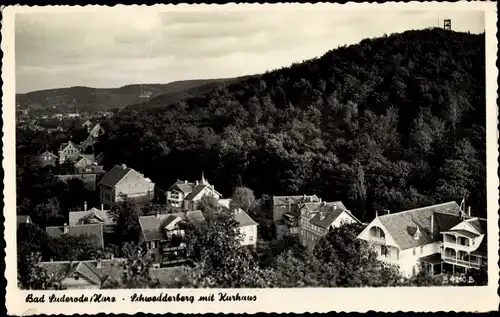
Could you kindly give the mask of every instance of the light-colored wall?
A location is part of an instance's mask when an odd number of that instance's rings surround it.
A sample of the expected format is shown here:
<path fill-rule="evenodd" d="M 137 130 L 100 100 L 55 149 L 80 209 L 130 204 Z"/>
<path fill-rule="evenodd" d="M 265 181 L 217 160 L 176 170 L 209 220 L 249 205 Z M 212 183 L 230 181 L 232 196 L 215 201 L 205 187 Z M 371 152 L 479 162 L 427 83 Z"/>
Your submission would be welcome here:
<path fill-rule="evenodd" d="M 205 187 L 197 196 L 195 200 L 193 201 L 200 201 L 205 195 L 209 196 L 213 196 L 214 197 L 218 200 L 220 199 L 220 195 L 219 195 L 214 191 L 213 191 L 207 187 Z"/>
<path fill-rule="evenodd" d="M 256 244 L 257 236 L 257 225 L 249 225 L 251 226 L 240 227 L 240 231 L 242 235 L 243 239 L 241 243 L 241 245 L 252 245 Z"/>
<path fill-rule="evenodd" d="M 65 286 L 69 289 L 96 289 L 100 287 L 100 285 L 96 285 L 91 282 L 87 279 L 82 276 L 79 275 L 77 279 L 73 276 L 69 276 L 65 278 L 61 281 L 61 284 Z"/>
<path fill-rule="evenodd" d="M 344 212 L 336 218 L 332 224 L 331 227 L 338 227 L 343 224 L 346 223 L 356 223 L 357 221 L 351 216 L 346 212 Z"/>

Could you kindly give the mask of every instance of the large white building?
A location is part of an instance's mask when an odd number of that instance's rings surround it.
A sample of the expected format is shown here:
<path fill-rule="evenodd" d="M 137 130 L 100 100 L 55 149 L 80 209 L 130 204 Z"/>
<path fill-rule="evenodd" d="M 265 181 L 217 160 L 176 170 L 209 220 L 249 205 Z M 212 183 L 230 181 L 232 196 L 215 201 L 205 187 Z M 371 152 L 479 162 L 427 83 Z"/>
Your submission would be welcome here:
<path fill-rule="evenodd" d="M 378 254 L 379 260 L 399 266 L 401 273 L 408 277 L 417 273 L 420 267 L 425 267 L 432 275 L 445 274 L 465 273 L 471 269 L 478 269 L 487 263 L 486 219 L 479 218 L 470 216 L 470 209 L 467 215 L 455 201 L 376 217 L 359 235 L 358 238 L 369 242 Z"/>

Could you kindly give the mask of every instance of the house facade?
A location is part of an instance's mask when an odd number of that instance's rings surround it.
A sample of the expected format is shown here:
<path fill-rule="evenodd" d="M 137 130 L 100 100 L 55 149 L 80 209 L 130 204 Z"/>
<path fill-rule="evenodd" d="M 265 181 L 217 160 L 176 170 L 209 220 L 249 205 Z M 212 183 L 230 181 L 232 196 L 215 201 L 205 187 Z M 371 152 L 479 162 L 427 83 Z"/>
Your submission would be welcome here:
<path fill-rule="evenodd" d="M 112 232 L 116 224 L 110 213 L 110 210 L 105 210 L 103 205 L 98 209 L 94 207 L 88 210 L 87 209 L 87 204 L 85 201 L 83 210 L 79 211 L 69 211 L 69 226 L 73 226 L 85 224 L 102 224 L 104 232 Z"/>
<path fill-rule="evenodd" d="M 109 283 L 120 282 L 123 273 L 123 269 L 121 263 L 125 260 L 121 259 L 103 259 L 101 260 L 77 261 L 54 261 L 40 262 L 38 265 L 47 271 L 51 276 L 55 276 L 58 283 L 64 288 L 69 290 L 76 289 L 99 289 L 106 286 Z"/>
<path fill-rule="evenodd" d="M 423 267 L 429 271 L 432 275 L 464 273 L 469 269 L 478 269 L 486 259 L 486 220 L 484 219 L 470 217 L 470 214 L 466 214 L 455 201 L 441 204 L 414 209 L 397 213 L 378 216 L 359 234 L 358 238 L 369 242 L 381 261 L 398 266 L 403 275 L 409 277 L 418 273 L 419 269 Z"/>
<path fill-rule="evenodd" d="M 308 248 L 313 249 L 317 242 L 332 229 L 340 226 L 346 223 L 360 223 L 360 221 L 344 206 L 342 202 L 339 201 L 335 202 L 307 202 L 299 205 L 299 215 L 298 219 L 299 233 L 299 238 L 302 244 Z"/>
<path fill-rule="evenodd" d="M 258 223 L 253 220 L 246 212 L 239 208 L 234 211 L 234 217 L 238 224 L 238 228 L 242 238 L 241 243 L 242 246 L 251 246 L 255 247 L 257 242 L 258 234 Z"/>
<path fill-rule="evenodd" d="M 189 211 L 170 214 L 158 214 L 151 216 L 145 216 L 139 217 L 139 222 L 141 230 L 139 241 L 140 245 L 144 245 L 148 253 L 153 256 L 155 266 L 160 266 L 179 265 L 184 263 L 188 260 L 186 254 L 185 230 L 182 224 L 186 221 L 190 221 L 195 224 L 202 224 L 205 220 L 203 214 L 199 211 Z"/>
<path fill-rule="evenodd" d="M 167 205 L 184 210 L 197 210 L 200 200 L 206 195 L 211 196 L 218 200 L 223 196 L 215 190 L 214 186 L 209 183 L 202 174 L 201 180 L 193 182 L 183 181 L 178 181 L 169 188 L 166 194 Z"/>
<path fill-rule="evenodd" d="M 43 168 L 44 167 L 49 166 L 56 167 L 57 163 L 58 156 L 48 151 L 45 151 L 45 152 L 37 156 L 37 159 L 39 166 Z"/>
<path fill-rule="evenodd" d="M 291 196 L 273 196 L 272 203 L 273 220 L 275 227 L 275 235 L 277 239 L 281 239 L 285 236 L 292 235 L 299 235 L 299 226 L 298 219 L 299 215 L 298 206 L 303 203 L 310 202 L 319 202 L 322 200 L 315 195 L 293 195 Z"/>
<path fill-rule="evenodd" d="M 59 148 L 58 152 L 59 158 L 59 164 L 63 164 L 67 162 L 71 162 L 77 159 L 81 156 L 81 151 L 79 147 L 75 144 L 73 142 L 69 141 L 68 143 L 62 143 Z"/>
<path fill-rule="evenodd" d="M 153 200 L 155 185 L 149 178 L 144 177 L 144 175 L 124 165 L 116 165 L 107 173 L 101 179 L 98 184 L 100 199 L 101 203 L 107 206 L 111 206 L 122 200 L 123 196 L 133 200 L 139 205 L 146 204 Z"/>

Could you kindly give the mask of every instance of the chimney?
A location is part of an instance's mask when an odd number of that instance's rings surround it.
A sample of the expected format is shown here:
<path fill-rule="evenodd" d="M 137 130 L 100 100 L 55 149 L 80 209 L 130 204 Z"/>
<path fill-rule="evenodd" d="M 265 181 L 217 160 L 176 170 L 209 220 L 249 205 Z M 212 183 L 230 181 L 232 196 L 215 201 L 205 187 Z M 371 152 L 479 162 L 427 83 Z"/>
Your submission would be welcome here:
<path fill-rule="evenodd" d="M 195 182 L 196 187 L 199 183 L 199 181 L 197 179 Z"/>
<path fill-rule="evenodd" d="M 84 211 L 87 211 L 87 203 L 85 200 L 84 205 Z"/>
<path fill-rule="evenodd" d="M 64 229 L 63 230 L 64 234 L 68 233 L 69 229 L 69 225 L 68 227 L 67 223 L 64 223 Z"/>
<path fill-rule="evenodd" d="M 187 184 L 189 182 L 186 180 L 185 179 L 184 184 Z"/>
<path fill-rule="evenodd" d="M 96 266 L 97 269 L 101 269 L 102 265 L 101 260 L 99 259 L 97 259 Z"/>
<path fill-rule="evenodd" d="M 388 209 L 386 209 L 387 213 L 387 215 L 390 215 L 390 210 Z"/>
<path fill-rule="evenodd" d="M 157 218 L 160 218 L 160 213 L 157 211 L 155 215 L 156 215 Z"/>
<path fill-rule="evenodd" d="M 121 165 L 123 170 L 124 170 L 128 167 L 124 164 Z"/>
<path fill-rule="evenodd" d="M 431 219 L 430 226 L 430 231 L 433 236 L 434 234 L 434 214 L 431 214 L 430 221 Z"/>
<path fill-rule="evenodd" d="M 468 206 L 467 211 L 468 218 L 469 217 L 471 217 L 471 206 Z"/>
<path fill-rule="evenodd" d="M 102 202 L 101 205 L 101 211 L 104 211 L 104 206 Z"/>
<path fill-rule="evenodd" d="M 376 214 L 375 218 L 378 218 L 378 210 L 375 210 Z"/>

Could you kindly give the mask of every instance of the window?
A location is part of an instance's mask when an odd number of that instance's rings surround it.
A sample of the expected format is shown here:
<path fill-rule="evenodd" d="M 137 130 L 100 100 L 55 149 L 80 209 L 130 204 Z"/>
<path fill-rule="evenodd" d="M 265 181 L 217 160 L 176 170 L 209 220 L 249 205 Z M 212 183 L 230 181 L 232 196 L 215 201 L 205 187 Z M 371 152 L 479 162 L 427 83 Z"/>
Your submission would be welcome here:
<path fill-rule="evenodd" d="M 249 236 L 249 241 L 253 241 L 253 236 Z"/>
<path fill-rule="evenodd" d="M 383 245 L 381 247 L 381 255 L 385 257 L 389 257 L 389 251 L 387 247 Z"/>
<path fill-rule="evenodd" d="M 415 257 L 416 253 L 416 248 L 413 248 L 413 254 Z"/>

